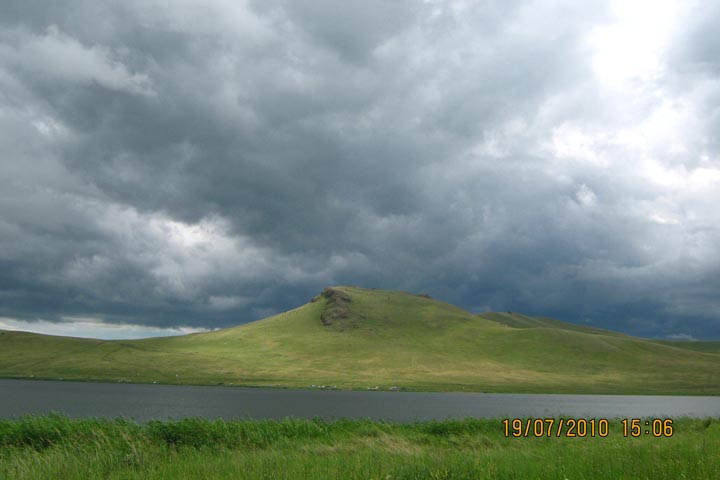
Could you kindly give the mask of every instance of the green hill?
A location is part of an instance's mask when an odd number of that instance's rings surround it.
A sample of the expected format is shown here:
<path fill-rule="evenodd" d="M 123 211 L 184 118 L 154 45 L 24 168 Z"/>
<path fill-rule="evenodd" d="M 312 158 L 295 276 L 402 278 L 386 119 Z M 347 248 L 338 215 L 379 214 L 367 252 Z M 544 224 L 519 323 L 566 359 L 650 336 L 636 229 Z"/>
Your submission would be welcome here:
<path fill-rule="evenodd" d="M 0 376 L 167 383 L 305 387 L 321 385 L 363 389 L 370 387 L 452 391 L 643 394 L 720 394 L 720 353 L 710 348 L 701 351 L 686 347 L 682 342 L 658 342 L 548 319 L 497 313 L 476 315 L 445 303 L 409 293 L 346 287 L 328 288 L 310 303 L 275 316 L 234 328 L 175 337 L 111 341 L 58 337 L 10 331 L 0 332 Z"/>

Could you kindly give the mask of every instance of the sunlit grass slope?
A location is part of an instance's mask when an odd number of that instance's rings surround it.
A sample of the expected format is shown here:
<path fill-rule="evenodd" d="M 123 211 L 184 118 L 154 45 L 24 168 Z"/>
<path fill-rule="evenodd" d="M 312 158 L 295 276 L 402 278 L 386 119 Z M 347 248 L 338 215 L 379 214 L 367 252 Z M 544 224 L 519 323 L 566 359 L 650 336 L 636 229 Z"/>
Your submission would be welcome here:
<path fill-rule="evenodd" d="M 0 333 L 0 376 L 197 384 L 219 384 L 303 387 L 319 384 L 341 388 L 396 387 L 418 390 L 513 392 L 691 394 L 720 394 L 720 354 L 713 350 L 698 351 L 673 344 L 663 344 L 606 331 L 513 314 L 474 315 L 451 305 L 409 293 L 336 286 L 306 305 L 260 321 L 229 329 L 183 336 L 127 341 L 100 341 L 11 332 Z"/>

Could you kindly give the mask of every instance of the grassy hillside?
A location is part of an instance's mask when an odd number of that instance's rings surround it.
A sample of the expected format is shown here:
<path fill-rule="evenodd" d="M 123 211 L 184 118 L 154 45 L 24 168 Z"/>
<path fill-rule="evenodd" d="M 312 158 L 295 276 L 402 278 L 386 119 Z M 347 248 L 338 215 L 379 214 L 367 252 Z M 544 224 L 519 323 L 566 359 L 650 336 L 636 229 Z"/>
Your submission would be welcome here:
<path fill-rule="evenodd" d="M 0 376 L 198 384 L 219 384 L 306 387 L 313 385 L 332 385 L 340 388 L 397 387 L 418 390 L 438 390 L 508 392 L 691 394 L 720 394 L 720 355 L 716 350 L 699 351 L 672 344 L 664 344 L 596 329 L 518 315 L 498 314 L 475 315 L 451 305 L 408 293 L 364 289 L 353 287 L 334 287 L 304 306 L 257 322 L 225 330 L 181 336 L 128 341 L 106 341 L 57 337 L 15 332 L 0 332 Z"/>

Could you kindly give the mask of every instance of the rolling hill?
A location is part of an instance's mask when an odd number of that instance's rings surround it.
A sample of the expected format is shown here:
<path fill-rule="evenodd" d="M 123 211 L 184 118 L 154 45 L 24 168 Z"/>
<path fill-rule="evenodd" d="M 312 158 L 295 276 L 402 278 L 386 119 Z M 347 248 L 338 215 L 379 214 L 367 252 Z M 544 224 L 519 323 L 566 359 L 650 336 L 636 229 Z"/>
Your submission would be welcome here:
<path fill-rule="evenodd" d="M 632 337 L 614 332 L 513 313 L 474 314 L 422 295 L 351 287 L 331 287 L 303 306 L 256 322 L 222 330 L 174 337 L 111 341 L 52 336 L 0 330 L 0 377 L 173 383 L 295 387 L 324 386 L 360 389 L 368 388 L 451 391 L 640 394 L 720 394 L 720 342 L 662 342 Z"/>

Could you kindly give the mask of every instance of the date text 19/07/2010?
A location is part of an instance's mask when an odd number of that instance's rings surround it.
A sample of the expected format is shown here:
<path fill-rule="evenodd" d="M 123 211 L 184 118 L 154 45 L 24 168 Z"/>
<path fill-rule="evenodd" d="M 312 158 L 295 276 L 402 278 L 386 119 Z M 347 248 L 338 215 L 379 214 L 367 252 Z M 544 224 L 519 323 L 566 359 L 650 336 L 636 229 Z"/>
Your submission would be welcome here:
<path fill-rule="evenodd" d="M 539 418 L 511 419 L 507 418 L 502 421 L 505 437 L 607 437 L 610 433 L 610 420 L 603 418 L 598 419 L 568 418 Z M 634 419 L 620 419 L 623 437 L 639 437 L 643 436 L 664 437 L 671 437 L 673 433 L 673 419 Z"/>

